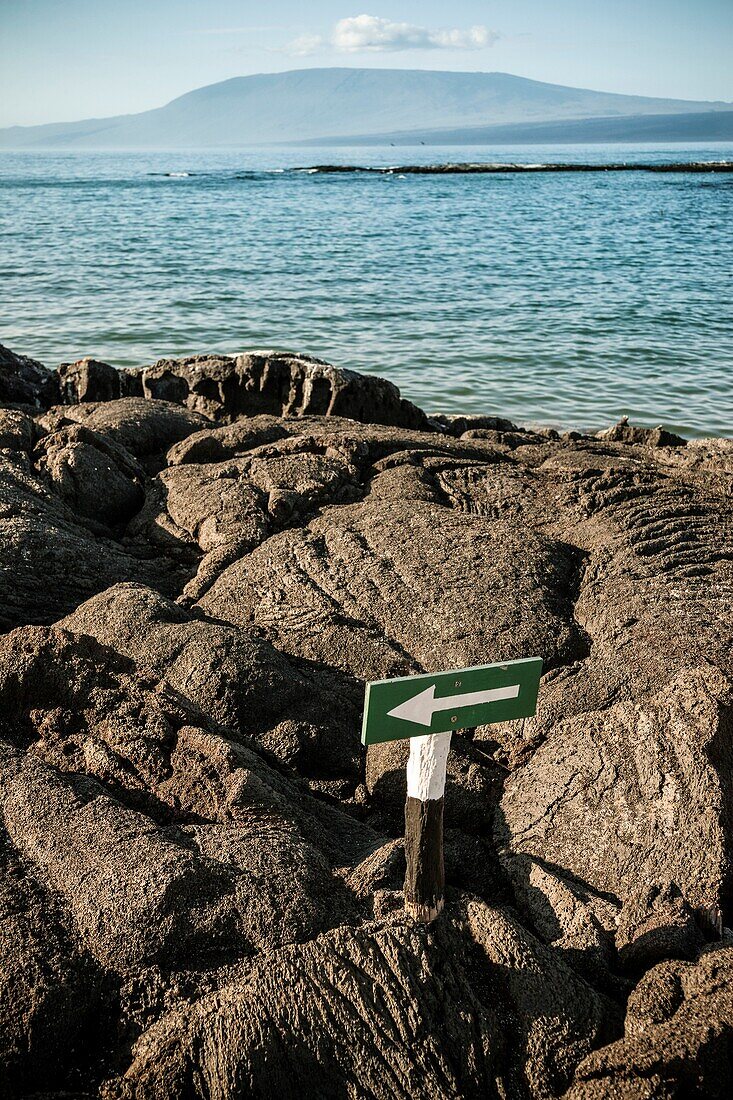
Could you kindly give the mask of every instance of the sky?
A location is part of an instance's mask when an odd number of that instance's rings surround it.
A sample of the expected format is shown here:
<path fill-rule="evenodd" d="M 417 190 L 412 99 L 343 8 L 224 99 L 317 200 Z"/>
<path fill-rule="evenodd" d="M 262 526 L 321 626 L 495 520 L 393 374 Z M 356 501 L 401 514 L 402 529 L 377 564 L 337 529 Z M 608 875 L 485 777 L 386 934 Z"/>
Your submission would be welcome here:
<path fill-rule="evenodd" d="M 235 76 L 308 67 L 339 66 L 501 71 L 544 81 L 613 92 L 702 100 L 733 100 L 733 0 L 496 0 L 490 4 L 470 0 L 399 2 L 352 0 L 268 0 L 267 4 L 245 0 L 0 0 L 0 126 L 25 125 L 136 112 L 159 106 L 192 89 Z"/>

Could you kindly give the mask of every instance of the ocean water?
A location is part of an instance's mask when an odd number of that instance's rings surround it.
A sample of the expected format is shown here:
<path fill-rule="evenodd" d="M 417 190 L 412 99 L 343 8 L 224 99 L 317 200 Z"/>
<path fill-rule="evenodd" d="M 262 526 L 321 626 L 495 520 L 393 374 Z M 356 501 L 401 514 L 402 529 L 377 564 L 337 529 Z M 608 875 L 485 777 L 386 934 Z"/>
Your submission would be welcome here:
<path fill-rule="evenodd" d="M 307 352 L 343 366 L 387 376 L 427 411 L 498 413 L 524 423 L 595 429 L 626 415 L 641 425 L 663 424 L 690 436 L 733 433 L 733 175 L 616 173 L 453 176 L 321 175 L 287 169 L 321 163 L 380 165 L 471 160 L 541 162 L 732 160 L 733 144 L 711 146 L 602 146 L 465 148 L 268 148 L 199 152 L 0 153 L 0 342 L 51 365 L 89 355 L 121 367 L 150 363 L 161 357 L 271 347 Z"/>

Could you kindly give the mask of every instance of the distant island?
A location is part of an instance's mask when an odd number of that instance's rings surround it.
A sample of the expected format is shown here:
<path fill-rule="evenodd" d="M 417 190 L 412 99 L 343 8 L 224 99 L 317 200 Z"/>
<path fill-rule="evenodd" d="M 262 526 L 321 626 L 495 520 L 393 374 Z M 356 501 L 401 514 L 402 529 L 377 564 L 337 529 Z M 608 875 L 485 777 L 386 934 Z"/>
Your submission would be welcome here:
<path fill-rule="evenodd" d="M 465 144 L 717 141 L 733 140 L 733 103 L 703 102 L 614 94 L 551 84 L 502 73 L 342 68 L 314 68 L 278 73 L 239 77 L 194 90 L 162 107 L 139 114 L 0 130 L 0 149 L 65 148 L 203 148 L 260 144 Z"/>

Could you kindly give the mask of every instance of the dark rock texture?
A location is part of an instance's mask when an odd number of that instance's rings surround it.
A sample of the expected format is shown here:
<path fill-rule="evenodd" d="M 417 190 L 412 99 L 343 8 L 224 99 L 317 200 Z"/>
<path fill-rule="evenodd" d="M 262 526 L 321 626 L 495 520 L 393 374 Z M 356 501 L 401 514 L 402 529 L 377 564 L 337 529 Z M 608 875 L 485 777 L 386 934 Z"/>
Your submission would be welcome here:
<path fill-rule="evenodd" d="M 0 408 L 0 450 L 20 451 L 31 452 L 36 442 L 43 434 L 36 422 L 32 417 L 18 410 L 4 408 Z"/>
<path fill-rule="evenodd" d="M 708 162 L 632 163 L 626 162 L 582 163 L 553 162 L 538 164 L 500 163 L 488 162 L 451 162 L 440 164 L 401 165 L 386 167 L 327 164 L 304 167 L 294 167 L 292 171 L 300 172 L 304 171 L 325 174 L 352 173 L 371 173 L 397 175 L 433 175 L 474 174 L 598 172 L 659 172 L 666 173 L 689 172 L 693 173 L 713 171 L 727 173 L 733 172 L 733 161 L 720 161 L 712 164 Z M 450 135 L 449 143 L 453 144 L 455 131 L 433 130 L 430 134 L 431 141 L 439 141 L 439 136 Z M 380 140 L 404 137 L 399 131 L 387 134 L 372 135 Z M 487 127 L 488 134 L 493 138 L 498 136 L 497 131 Z M 500 133 L 505 128 L 497 127 Z M 537 139 L 533 133 L 533 141 Z"/>
<path fill-rule="evenodd" d="M 632 444 L 642 444 L 657 447 L 683 447 L 687 444 L 685 439 L 660 427 L 650 429 L 633 426 L 629 424 L 627 418 L 623 418 L 618 423 L 610 428 L 598 433 L 598 438 L 605 439 L 612 442 L 620 442 Z"/>
<path fill-rule="evenodd" d="M 123 524 L 140 509 L 145 498 L 145 472 L 131 454 L 111 437 L 97 433 L 81 425 L 73 425 L 48 434 L 39 443 L 36 452 L 36 467 L 57 496 L 68 504 L 77 515 L 113 526 Z"/>
<path fill-rule="evenodd" d="M 175 575 L 180 568 L 175 562 L 128 546 L 100 521 L 104 514 L 110 515 L 111 501 L 99 499 L 99 518 L 84 514 L 94 510 L 94 500 L 83 486 L 75 487 L 73 481 L 47 479 L 45 472 L 33 465 L 27 453 L 0 450 L 0 630 L 22 623 L 53 621 L 91 595 L 120 580 L 135 579 L 153 583 L 163 591 L 174 595 L 186 573 Z"/>
<path fill-rule="evenodd" d="M 467 416 L 435 413 L 430 417 L 433 421 L 449 434 L 456 437 L 461 437 L 468 431 L 495 431 L 507 433 L 515 433 L 519 430 L 515 424 L 507 419 L 494 416 Z"/>
<path fill-rule="evenodd" d="M 60 406 L 50 409 L 40 422 L 49 431 L 57 430 L 69 423 L 82 424 L 124 447 L 137 457 L 159 456 L 171 446 L 205 425 L 207 421 L 204 416 L 164 401 L 151 402 L 139 397 L 128 397 L 117 400 Z"/>
<path fill-rule="evenodd" d="M 386 383 L 295 356 L 195 357 L 119 376 L 88 359 L 51 373 L 3 351 L 0 407 L 0 1067 L 3 1095 L 134 1100 L 269 1098 L 637 1098 L 727 1097 L 733 1087 L 733 1006 L 730 926 L 733 912 L 733 444 L 722 440 L 681 442 L 621 424 L 600 439 L 525 430 L 499 418 L 425 418 Z M 428 928 L 407 921 L 402 908 L 405 743 L 360 746 L 364 680 L 533 655 L 546 660 L 538 712 L 534 719 L 463 731 L 453 739 L 445 798 L 446 911 Z"/>
<path fill-rule="evenodd" d="M 0 1063 L 2 1067 L 3 1095 L 27 1094 L 48 1080 L 61 1081 L 74 1072 L 75 1066 L 87 1060 L 102 1039 L 97 1022 L 107 994 L 104 975 L 78 943 L 58 899 L 38 882 L 33 865 L 24 863 L 10 842 L 4 827 L 0 827 Z"/>
<path fill-rule="evenodd" d="M 61 402 L 68 405 L 87 402 L 110 401 L 125 396 L 125 385 L 126 375 L 109 365 L 90 358 L 86 358 L 77 362 L 60 365 L 57 371 L 60 388 Z"/>
<path fill-rule="evenodd" d="M 46 408 L 57 401 L 60 395 L 58 377 L 40 363 L 25 356 L 16 354 L 0 344 L 0 403 L 4 405 L 24 405 L 36 408 Z"/>
<path fill-rule="evenodd" d="M 573 1085 L 566 1095 L 567 1100 L 644 1100 L 648 1098 L 695 1097 L 723 1100 L 733 1092 L 733 948 L 728 945 L 707 950 L 696 964 L 673 962 L 662 963 L 646 974 L 629 998 L 624 1037 L 590 1055 L 579 1064 Z"/>
<path fill-rule="evenodd" d="M 676 883 L 693 906 L 720 905 L 729 894 L 732 855 L 730 779 L 733 775 L 733 711 L 729 680 L 718 669 L 692 667 L 677 674 L 666 687 L 637 701 L 617 702 L 604 711 L 588 711 L 582 718 L 583 738 L 579 740 L 577 718 L 561 721 L 524 767 L 517 769 L 506 782 L 501 810 L 503 839 L 511 848 L 572 872 L 594 890 L 624 902 L 644 892 L 647 886 L 665 879 Z"/>
<path fill-rule="evenodd" d="M 210 1049 L 212 1056 L 203 1079 L 194 1069 L 194 1095 L 269 1095 L 263 1084 L 263 1068 L 269 1065 L 268 1086 L 284 1097 L 357 1095 L 431 1098 L 437 1096 L 558 1095 L 577 1057 L 603 1037 L 612 1008 L 511 918 L 476 901 L 432 931 L 397 919 L 386 925 L 367 924 L 354 931 L 335 929 L 299 950 L 289 949 L 259 960 L 242 978 L 162 1021 L 141 1039 L 128 1072 L 104 1090 L 107 1098 L 179 1095 L 198 1049 Z M 516 1021 L 514 1035 L 508 1037 L 503 1024 L 508 1017 Z"/>
<path fill-rule="evenodd" d="M 264 413 L 293 416 L 314 415 L 342 416 L 356 420 L 415 428 L 427 428 L 427 417 L 418 408 L 401 398 L 395 386 L 383 379 L 338 368 L 312 357 L 267 351 L 245 354 L 232 358 L 225 356 L 195 356 L 179 360 L 162 360 L 142 372 L 143 389 L 145 397 L 181 403 L 216 420 L 227 420 Z"/>
<path fill-rule="evenodd" d="M 695 958 L 703 943 L 703 936 L 694 912 L 676 884 L 668 882 L 661 885 L 650 886 L 639 895 L 629 899 L 619 914 L 617 923 L 616 944 L 621 965 L 628 970 L 648 969 L 660 960 L 678 958 Z"/>

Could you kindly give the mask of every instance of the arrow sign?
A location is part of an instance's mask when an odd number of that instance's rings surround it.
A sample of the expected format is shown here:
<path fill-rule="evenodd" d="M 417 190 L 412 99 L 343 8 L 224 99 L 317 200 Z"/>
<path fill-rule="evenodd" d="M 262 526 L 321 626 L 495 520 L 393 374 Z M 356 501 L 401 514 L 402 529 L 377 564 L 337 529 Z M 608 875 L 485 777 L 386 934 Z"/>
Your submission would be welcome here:
<path fill-rule="evenodd" d="M 377 743 L 527 717 L 535 713 L 542 663 L 541 658 L 529 658 L 510 662 L 476 666 L 435 674 L 376 681 L 367 685 L 362 736 L 362 744 Z"/>
<path fill-rule="evenodd" d="M 455 710 L 518 697 L 521 685 L 516 684 L 505 687 L 455 695 L 435 700 L 435 685 L 433 685 L 388 712 L 389 716 L 428 727 L 432 726 L 433 714 L 439 711 Z"/>

